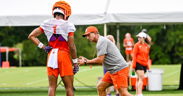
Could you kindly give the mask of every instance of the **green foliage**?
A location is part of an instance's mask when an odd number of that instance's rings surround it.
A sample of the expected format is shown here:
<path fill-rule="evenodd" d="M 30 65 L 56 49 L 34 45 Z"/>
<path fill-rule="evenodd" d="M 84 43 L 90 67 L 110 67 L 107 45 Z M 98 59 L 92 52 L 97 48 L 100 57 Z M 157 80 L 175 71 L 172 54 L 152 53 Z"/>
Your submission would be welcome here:
<path fill-rule="evenodd" d="M 180 63 L 182 63 L 181 59 L 183 59 L 183 34 L 182 30 L 183 30 L 182 26 L 178 25 L 173 25 L 175 26 L 168 26 L 168 30 L 167 34 L 168 38 L 167 36 L 168 47 L 167 50 L 169 53 L 173 62 Z M 172 59 L 175 58 L 177 59 Z"/>
<path fill-rule="evenodd" d="M 46 62 L 46 52 L 45 54 L 44 50 L 40 49 L 32 43 L 33 42 L 29 40 L 25 40 L 23 43 L 24 46 L 23 47 L 22 55 L 23 61 L 24 61 L 23 66 L 34 66 L 43 65 L 47 65 L 45 64 Z"/>
<path fill-rule="evenodd" d="M 16 43 L 18 44 L 14 45 L 15 48 L 19 48 L 21 52 L 23 49 L 23 44 L 21 43 Z M 15 58 L 13 59 L 19 60 L 19 55 L 20 57 L 19 51 L 15 51 L 17 52 L 13 52 L 15 53 L 13 57 Z"/>
<path fill-rule="evenodd" d="M 183 37 L 182 39 L 183 34 L 182 29 L 183 31 L 182 25 L 174 25 L 158 26 L 157 25 L 152 27 L 150 25 L 149 29 L 149 33 L 148 34 L 152 37 L 153 41 L 154 44 L 152 45 L 151 52 L 151 57 L 153 60 L 155 64 L 165 64 L 163 63 L 171 64 L 171 63 L 175 64 L 182 63 L 182 59 L 181 61 L 183 54 Z"/>
<path fill-rule="evenodd" d="M 175 64 L 180 63 L 182 62 L 183 54 L 183 25 L 165 25 L 167 26 L 161 25 L 145 25 L 141 26 L 133 25 L 119 25 L 120 35 L 120 50 L 124 57 L 125 56 L 123 44 L 123 40 L 125 35 L 127 32 L 131 33 L 131 34 L 134 39 L 136 43 L 137 41 L 136 35 L 140 32 L 142 28 L 146 28 L 148 30 L 148 34 L 152 37 L 153 44 L 151 47 L 151 52 L 150 56 L 153 62 L 153 64 Z M 1 46 L 5 46 L 19 48 L 22 50 L 22 54 L 23 66 L 31 66 L 44 65 L 46 64 L 46 60 L 47 54 L 42 50 L 36 47 L 31 41 L 27 39 L 28 35 L 35 27 L 0 27 L 0 44 Z M 91 59 L 95 57 L 96 55 L 96 47 L 95 49 L 96 44 L 89 41 L 85 38 L 81 37 L 88 25 L 86 26 L 76 26 L 77 30 L 75 33 L 75 43 L 77 48 L 77 52 L 78 56 L 84 56 Z M 9 57 L 10 63 L 14 66 L 18 66 L 18 54 L 16 53 L 11 52 L 9 53 Z M 116 41 L 117 41 L 116 31 L 117 27 L 115 23 L 111 25 L 107 25 L 108 34 L 110 34 L 114 36 Z M 42 35 L 38 37 L 44 44 L 47 44 L 46 36 Z M 103 35 L 103 29 L 104 29 L 103 25 L 95 25 L 99 30 L 100 34 Z M 5 60 L 5 53 L 3 53 L 2 56 L 3 60 Z"/>

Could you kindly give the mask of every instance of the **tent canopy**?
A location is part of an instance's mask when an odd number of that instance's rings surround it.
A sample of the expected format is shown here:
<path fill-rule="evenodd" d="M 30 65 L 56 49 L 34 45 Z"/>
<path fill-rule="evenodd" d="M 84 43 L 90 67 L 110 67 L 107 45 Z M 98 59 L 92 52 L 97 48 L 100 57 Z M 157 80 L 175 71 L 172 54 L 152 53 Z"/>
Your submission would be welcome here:
<path fill-rule="evenodd" d="M 111 23 L 132 24 L 157 24 L 178 23 L 183 23 L 183 5 L 182 7 L 183 1 L 181 0 L 64 0 L 68 2 L 69 2 L 72 7 L 72 16 L 68 19 L 76 25 L 81 25 L 100 24 Z M 1 0 L 0 7 L 0 26 L 37 26 L 41 24 L 44 20 L 52 17 L 52 6 L 57 0 Z"/>

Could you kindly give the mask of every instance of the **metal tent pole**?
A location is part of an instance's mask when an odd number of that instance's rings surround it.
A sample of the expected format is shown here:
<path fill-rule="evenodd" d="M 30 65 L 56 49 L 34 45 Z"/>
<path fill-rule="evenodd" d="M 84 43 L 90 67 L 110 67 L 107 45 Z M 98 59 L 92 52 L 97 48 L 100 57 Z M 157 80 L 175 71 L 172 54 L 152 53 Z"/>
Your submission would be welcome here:
<path fill-rule="evenodd" d="M 119 35 L 120 37 L 119 33 L 120 29 L 119 31 L 119 24 L 117 24 L 117 32 L 116 30 L 117 38 L 117 46 L 120 51 L 120 44 Z"/>
<path fill-rule="evenodd" d="M 104 24 L 104 36 L 107 36 L 107 24 Z"/>
<path fill-rule="evenodd" d="M 19 67 L 22 67 L 22 58 L 21 49 L 17 50 L 19 51 Z"/>
<path fill-rule="evenodd" d="M 8 46 L 6 49 L 6 61 L 8 61 L 9 57 L 8 59 L 9 53 Z"/>

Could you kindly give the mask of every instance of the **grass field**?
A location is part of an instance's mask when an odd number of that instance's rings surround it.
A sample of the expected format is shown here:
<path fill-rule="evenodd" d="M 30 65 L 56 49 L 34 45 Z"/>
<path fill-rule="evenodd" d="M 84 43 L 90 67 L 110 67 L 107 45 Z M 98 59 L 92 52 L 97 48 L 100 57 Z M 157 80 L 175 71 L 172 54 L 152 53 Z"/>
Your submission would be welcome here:
<path fill-rule="evenodd" d="M 0 69 L 0 96 L 46 96 L 47 94 L 47 88 L 48 86 L 47 81 L 46 68 L 44 67 L 23 67 L 21 68 L 16 68 Z M 76 88 L 75 95 L 78 96 L 97 96 L 96 88 L 95 87 L 99 76 L 100 78 L 103 74 L 102 67 L 100 66 L 81 66 L 80 69 L 79 73 L 75 75 L 75 78 L 74 85 Z M 183 91 L 179 90 L 176 90 L 178 86 L 179 82 L 180 72 L 180 65 L 153 65 L 152 68 L 159 68 L 164 70 L 163 77 L 163 91 L 156 92 L 148 91 L 144 91 L 145 96 L 183 96 Z M 63 89 L 62 84 L 58 87 L 57 91 L 57 95 L 60 96 L 64 96 L 65 94 L 64 87 Z M 136 93 L 133 91 L 129 91 L 134 94 Z"/>

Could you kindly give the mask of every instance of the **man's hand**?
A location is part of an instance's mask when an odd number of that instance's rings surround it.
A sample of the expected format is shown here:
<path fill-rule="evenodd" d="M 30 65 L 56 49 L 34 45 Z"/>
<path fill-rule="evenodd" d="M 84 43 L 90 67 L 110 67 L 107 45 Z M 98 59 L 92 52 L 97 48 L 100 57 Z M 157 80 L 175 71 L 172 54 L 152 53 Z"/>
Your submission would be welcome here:
<path fill-rule="evenodd" d="M 78 61 L 79 65 L 81 65 L 86 64 L 88 59 L 82 56 L 80 56 Z"/>
<path fill-rule="evenodd" d="M 48 46 L 46 46 L 42 49 L 46 50 L 44 51 L 48 53 L 51 51 L 52 47 Z"/>
<path fill-rule="evenodd" d="M 79 65 L 76 63 L 74 63 L 74 66 L 73 71 L 75 75 L 79 70 Z"/>

